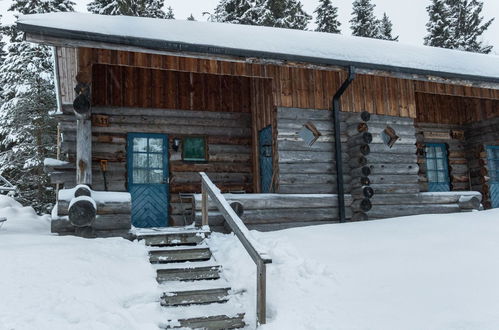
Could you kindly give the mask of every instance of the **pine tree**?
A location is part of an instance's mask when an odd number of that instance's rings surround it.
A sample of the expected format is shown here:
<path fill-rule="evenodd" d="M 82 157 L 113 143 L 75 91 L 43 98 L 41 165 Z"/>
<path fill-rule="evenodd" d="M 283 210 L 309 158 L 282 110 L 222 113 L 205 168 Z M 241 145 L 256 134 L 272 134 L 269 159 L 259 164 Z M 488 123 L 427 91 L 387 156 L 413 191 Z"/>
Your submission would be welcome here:
<path fill-rule="evenodd" d="M 340 28 L 341 24 L 338 19 L 338 7 L 333 6 L 331 0 L 320 0 L 319 5 L 314 12 L 317 14 L 316 21 L 317 26 L 316 31 L 322 32 L 337 33 L 341 33 Z"/>
<path fill-rule="evenodd" d="M 393 24 L 385 12 L 382 19 L 379 23 L 379 34 L 377 38 L 380 39 L 394 41 L 398 41 L 399 36 L 393 37 L 392 32 L 393 28 Z"/>
<path fill-rule="evenodd" d="M 254 10 L 258 18 L 257 25 L 294 29 L 305 30 L 312 17 L 304 11 L 303 7 L 300 1 L 292 0 L 261 0 L 257 2 Z"/>
<path fill-rule="evenodd" d="M 214 11 L 213 20 L 219 22 L 225 22 L 229 23 L 238 24 L 257 25 L 258 19 L 255 8 L 256 6 L 256 0 L 221 0 L 217 6 Z"/>
<path fill-rule="evenodd" d="M 164 0 L 94 0 L 87 5 L 88 12 L 89 11 L 96 14 L 111 15 L 118 15 L 135 16 L 159 18 L 167 18 L 167 14 L 162 9 L 164 5 Z"/>
<path fill-rule="evenodd" d="M 3 42 L 4 33 L 4 29 L 2 26 L 2 21 L 1 23 L 2 17 L 0 14 L 0 65 L 2 64 L 5 58 L 6 54 L 6 48 L 5 50 L 6 45 L 4 41 Z M 0 91 L 2 87 L 0 85 Z"/>
<path fill-rule="evenodd" d="M 444 0 L 432 0 L 432 3 L 426 8 L 430 17 L 428 22 L 426 26 L 428 33 L 424 40 L 424 44 L 430 46 L 440 47 L 447 48 L 452 48 L 450 34 L 450 13 L 448 12 L 448 8 Z"/>
<path fill-rule="evenodd" d="M 0 84 L 3 88 L 0 92 L 0 173 L 5 174 L 20 190 L 19 201 L 29 204 L 39 211 L 46 212 L 54 200 L 53 189 L 50 185 L 47 175 L 43 172 L 43 159 L 47 157 L 53 157 L 56 145 L 56 121 L 49 113 L 55 109 L 56 105 L 53 72 L 53 61 L 51 48 L 44 46 L 24 42 L 14 25 L 4 30 L 10 39 L 6 57 L 0 67 Z M 29 14 L 72 10 L 73 2 L 66 0 L 27 1 L 19 0 L 14 2 L 9 10 L 14 11 L 18 14 Z"/>
<path fill-rule="evenodd" d="M 187 20 L 192 21 L 196 21 L 196 20 L 192 13 L 191 13 L 189 17 L 187 17 Z"/>
<path fill-rule="evenodd" d="M 476 0 L 433 0 L 431 5 L 426 8 L 429 14 L 429 21 L 426 25 L 428 34 L 425 38 L 426 45 L 483 53 L 490 53 L 493 47 L 484 45 L 480 38 L 492 23 L 494 18 L 484 22 L 484 18 L 481 14 L 483 7 L 483 2 Z"/>
<path fill-rule="evenodd" d="M 171 6 L 170 5 L 167 9 L 167 11 L 165 17 L 167 19 L 173 19 L 175 18 L 173 10 Z"/>
<path fill-rule="evenodd" d="M 353 17 L 350 21 L 351 25 L 352 35 L 356 36 L 365 37 L 375 38 L 380 35 L 379 28 L 379 22 L 376 18 L 374 12 L 375 5 L 369 0 L 355 0 L 353 3 L 353 11 L 352 13 Z"/>

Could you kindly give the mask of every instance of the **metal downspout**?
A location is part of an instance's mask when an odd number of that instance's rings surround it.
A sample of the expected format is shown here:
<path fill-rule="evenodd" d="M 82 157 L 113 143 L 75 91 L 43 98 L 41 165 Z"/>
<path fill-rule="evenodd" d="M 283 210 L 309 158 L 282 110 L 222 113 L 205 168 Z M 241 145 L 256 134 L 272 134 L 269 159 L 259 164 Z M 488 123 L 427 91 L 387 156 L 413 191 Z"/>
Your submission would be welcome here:
<path fill-rule="evenodd" d="M 340 118 L 341 104 L 340 99 L 343 94 L 355 78 L 356 76 L 355 71 L 355 67 L 351 66 L 350 65 L 347 79 L 343 83 L 336 93 L 333 98 L 333 119 L 335 139 L 335 155 L 337 178 L 338 209 L 339 211 L 339 222 L 346 222 L 345 209 L 344 184 L 343 179 L 343 164 L 341 144 Z"/>

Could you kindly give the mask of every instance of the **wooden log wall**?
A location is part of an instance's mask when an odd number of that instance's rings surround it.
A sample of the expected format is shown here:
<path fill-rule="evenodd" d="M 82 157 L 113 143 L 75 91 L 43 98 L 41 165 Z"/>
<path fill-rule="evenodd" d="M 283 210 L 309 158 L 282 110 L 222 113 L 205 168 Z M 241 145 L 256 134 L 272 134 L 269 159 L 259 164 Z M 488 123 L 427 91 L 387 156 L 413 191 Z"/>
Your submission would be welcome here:
<path fill-rule="evenodd" d="M 333 193 L 337 192 L 336 182 L 337 178 L 336 172 L 334 150 L 334 140 L 333 117 L 331 111 L 310 109 L 284 108 L 277 108 L 277 142 L 279 171 L 277 192 L 286 194 L 301 193 L 308 194 Z M 311 146 L 306 145 L 298 133 L 308 121 L 312 123 L 321 134 L 317 141 Z M 349 154 L 344 150 L 343 155 L 345 173 L 344 179 L 347 183 L 350 179 L 348 169 Z M 346 132 L 342 132 L 342 143 L 348 142 Z"/>
<path fill-rule="evenodd" d="M 369 181 L 374 193 L 373 199 L 379 195 L 399 195 L 414 194 L 419 192 L 418 177 L 418 167 L 416 153 L 416 142 L 414 120 L 410 118 L 404 118 L 388 116 L 371 115 L 369 122 L 368 121 L 369 132 L 372 136 L 372 141 L 369 145 L 370 149 L 370 153 L 364 157 L 370 170 Z M 384 131 L 387 127 L 391 127 L 399 137 L 391 148 L 385 142 L 382 136 Z M 376 214 L 380 212 L 384 212 L 384 206 L 372 202 L 372 208 L 367 213 L 369 219 L 376 218 Z"/>
<path fill-rule="evenodd" d="M 469 176 L 469 172 L 467 156 L 467 143 L 465 139 L 463 125 L 455 125 L 428 123 L 418 123 L 416 125 L 417 147 L 417 152 L 419 168 L 419 175 L 420 191 L 424 192 L 428 191 L 428 183 L 426 169 L 426 162 L 425 147 L 427 143 L 442 143 L 446 145 L 448 154 L 449 175 L 452 191 L 464 191 L 471 190 Z"/>
<path fill-rule="evenodd" d="M 94 190 L 104 190 L 103 175 L 99 166 L 100 160 L 108 160 L 107 182 L 109 191 L 127 191 L 126 180 L 126 133 L 131 132 L 144 132 L 168 134 L 171 146 L 173 139 L 193 135 L 206 137 L 208 146 L 208 161 L 204 163 L 192 163 L 181 161 L 182 150 L 175 151 L 170 147 L 169 152 L 171 218 L 173 225 L 184 225 L 183 211 L 185 207 L 180 199 L 179 194 L 201 192 L 200 179 L 197 173 L 201 171 L 207 172 L 215 183 L 225 192 L 232 191 L 253 192 L 251 114 L 242 112 L 218 112 L 133 108 L 101 108 L 97 107 L 92 109 L 94 118 L 106 119 L 108 126 L 92 126 L 94 182 L 92 186 Z M 62 151 L 70 162 L 74 163 L 75 145 L 75 128 L 74 117 L 68 108 L 64 114 L 59 116 L 60 126 L 63 133 Z M 60 176 L 66 188 L 74 185 L 74 172 L 69 175 Z M 183 202 L 189 204 L 189 200 Z"/>
<path fill-rule="evenodd" d="M 465 126 L 465 133 L 467 145 L 466 157 L 468 161 L 470 182 L 471 190 L 482 192 L 483 198 L 483 203 L 485 208 L 490 208 L 491 204 L 488 183 L 490 178 L 488 170 L 487 154 L 485 148 L 488 145 L 499 146 L 499 116 L 488 120 L 470 124 Z"/>

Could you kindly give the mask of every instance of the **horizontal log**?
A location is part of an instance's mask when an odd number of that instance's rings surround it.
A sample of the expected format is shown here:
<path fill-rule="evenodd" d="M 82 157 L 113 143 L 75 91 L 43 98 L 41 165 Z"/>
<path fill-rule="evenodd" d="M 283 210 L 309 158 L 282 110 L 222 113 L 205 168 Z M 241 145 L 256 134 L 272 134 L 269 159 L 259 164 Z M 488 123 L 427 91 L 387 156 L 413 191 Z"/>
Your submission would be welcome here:
<path fill-rule="evenodd" d="M 97 215 L 118 214 L 127 214 L 131 213 L 131 203 L 122 201 L 107 201 L 97 200 L 95 201 L 97 208 Z M 58 216 L 63 216 L 68 215 L 70 200 L 65 200 L 59 199 L 57 202 L 57 212 Z"/>
<path fill-rule="evenodd" d="M 298 208 L 302 209 L 311 208 L 333 208 L 338 206 L 338 199 L 336 194 L 224 194 L 224 198 L 230 203 L 234 202 L 238 202 L 242 204 L 245 210 L 274 209 L 279 209 Z M 194 201 L 196 211 L 201 211 L 201 194 L 194 194 Z M 209 210 L 216 210 L 215 203 L 210 200 L 208 206 Z M 350 195 L 345 195 L 345 204 L 347 205 L 351 203 L 352 199 Z"/>
<path fill-rule="evenodd" d="M 95 220 L 92 226 L 93 230 L 129 230 L 131 227 L 131 214 L 129 213 L 127 214 L 114 214 L 98 215 Z"/>
<path fill-rule="evenodd" d="M 400 175 L 388 175 L 382 174 L 380 175 L 373 175 L 369 176 L 369 178 L 371 182 L 371 184 L 402 184 L 417 183 L 418 181 L 418 177 L 416 174 L 406 175 L 408 174 Z"/>
<path fill-rule="evenodd" d="M 363 156 L 367 155 L 371 153 L 371 149 L 368 143 L 363 145 L 360 145 L 352 146 L 348 148 L 348 153 L 352 158 L 356 156 Z"/>
<path fill-rule="evenodd" d="M 279 131 L 278 134 L 278 138 L 277 136 L 278 145 L 282 141 L 299 142 L 303 143 L 304 141 L 298 134 L 297 132 L 291 131 Z M 314 144 L 317 143 L 332 143 L 336 140 L 335 139 L 334 135 L 324 135 L 324 132 L 321 132 L 322 135 L 318 138 Z M 348 141 L 348 137 L 345 135 L 341 135 L 340 139 L 342 143 L 346 143 Z"/>
<path fill-rule="evenodd" d="M 215 135 L 220 136 L 243 137 L 249 137 L 252 131 L 248 128 L 230 128 L 208 127 L 180 126 L 182 125 L 165 125 L 151 124 L 140 127 L 140 131 L 144 133 L 159 133 L 181 135 Z M 137 125 L 131 124 L 115 124 L 108 127 L 102 127 L 92 126 L 92 133 L 125 133 L 137 131 Z M 76 130 L 76 124 L 63 122 L 59 124 L 63 130 Z"/>
<path fill-rule="evenodd" d="M 408 194 L 410 193 L 402 194 L 375 194 L 371 199 L 371 203 L 374 205 L 411 205 L 434 204 L 456 204 L 461 196 L 468 196 L 475 197 L 481 201 L 481 194 L 477 192 L 471 192 L 467 191 L 460 194 L 455 192 L 443 193 L 416 193 Z"/>
<path fill-rule="evenodd" d="M 373 153 L 385 153 L 406 154 L 412 155 L 416 154 L 417 149 L 415 145 L 407 145 L 394 143 L 396 144 L 391 148 L 384 144 L 376 143 L 372 143 L 369 146 L 372 154 Z"/>
<path fill-rule="evenodd" d="M 262 224 L 247 224 L 248 230 L 255 230 L 263 232 L 282 230 L 287 229 L 300 227 L 313 226 L 331 224 L 339 223 L 338 219 L 333 221 L 327 220 L 318 220 L 316 221 L 298 221 L 282 223 Z M 213 226 L 209 228 L 213 230 Z M 220 227 L 214 227 L 217 228 L 222 228 Z"/>
<path fill-rule="evenodd" d="M 386 218 L 406 216 L 414 215 L 427 214 L 438 214 L 455 213 L 461 211 L 460 207 L 456 204 L 426 204 L 422 205 L 391 205 L 389 208 L 384 205 L 373 205 L 372 209 L 368 213 L 369 218 Z"/>
<path fill-rule="evenodd" d="M 277 125 L 277 130 L 294 130 L 298 131 L 302 129 L 306 123 L 311 120 L 298 120 L 290 119 L 278 118 Z M 312 122 L 319 132 L 326 131 L 334 131 L 333 124 L 333 120 L 314 120 L 310 122 Z"/>
<path fill-rule="evenodd" d="M 333 142 L 316 142 L 311 146 L 307 145 L 304 141 L 296 141 L 282 140 L 278 142 L 278 151 L 313 151 L 330 152 L 334 152 L 334 146 Z"/>
<path fill-rule="evenodd" d="M 395 130 L 396 135 L 408 135 L 415 136 L 416 132 L 415 126 L 407 125 L 392 124 L 375 122 L 371 121 L 369 124 L 369 132 L 373 134 L 381 134 L 387 127 L 388 126 Z"/>
<path fill-rule="evenodd" d="M 361 167 L 353 169 L 350 170 L 350 175 L 352 178 L 357 177 L 369 177 L 367 176 L 371 175 L 371 170 L 369 166 L 363 166 L 365 167 Z"/>
<path fill-rule="evenodd" d="M 417 174 L 419 170 L 418 165 L 413 163 L 409 164 L 405 163 L 390 163 L 386 164 L 368 164 L 372 175 L 391 174 Z"/>
<path fill-rule="evenodd" d="M 395 143 L 394 145 L 398 146 L 399 145 L 415 145 L 417 141 L 416 142 L 416 137 L 411 135 L 398 135 L 399 137 Z M 373 138 L 371 143 L 379 144 L 383 144 L 385 143 L 381 134 L 372 133 Z"/>
<path fill-rule="evenodd" d="M 402 164 L 413 163 L 416 167 L 417 161 L 417 156 L 415 155 L 400 154 L 380 153 L 372 153 L 365 156 L 367 160 L 368 164 Z"/>
<path fill-rule="evenodd" d="M 306 194 L 332 194 L 336 193 L 337 189 L 335 184 L 303 184 L 299 185 L 293 184 L 279 184 L 278 192 L 282 194 L 301 194 L 299 193 Z"/>
<path fill-rule="evenodd" d="M 365 186 L 363 187 L 359 187 L 351 190 L 351 195 L 353 199 L 357 199 L 358 198 L 362 199 L 367 198 L 372 198 L 375 193 L 373 188 L 369 186 Z"/>
<path fill-rule="evenodd" d="M 381 194 L 405 193 L 418 193 L 419 191 L 419 185 L 416 181 L 414 184 L 371 184 L 371 186 L 370 186 L 374 191 L 374 195 Z"/>
<path fill-rule="evenodd" d="M 373 137 L 371 133 L 365 132 L 349 137 L 347 145 L 349 146 L 362 145 L 371 143 L 373 141 Z"/>
<path fill-rule="evenodd" d="M 334 153 L 330 152 L 301 151 L 278 151 L 279 159 L 279 163 L 298 163 L 321 162 L 334 162 L 335 158 Z M 347 153 L 343 151 L 342 155 L 344 162 L 348 161 L 349 157 Z"/>
<path fill-rule="evenodd" d="M 240 216 L 244 223 L 248 225 L 252 224 L 273 223 L 312 221 L 334 221 L 338 219 L 338 208 L 315 208 L 313 209 L 280 209 L 258 210 L 247 210 Z M 215 212 L 209 212 L 209 225 L 222 225 L 225 221 L 222 215 L 218 212 L 214 211 Z M 196 223 L 201 223 L 201 212 L 196 212 L 195 218 Z M 351 216 L 351 211 L 346 207 L 346 214 L 349 219 Z"/>
<path fill-rule="evenodd" d="M 375 123 L 379 123 L 387 125 L 404 125 L 413 126 L 415 125 L 414 120 L 415 119 L 405 117 L 391 116 L 383 115 L 371 114 L 370 122 L 369 124 L 371 125 Z"/>
<path fill-rule="evenodd" d="M 337 180 L 337 176 L 334 174 L 287 174 L 280 172 L 279 179 L 279 184 L 294 184 L 298 185 L 305 184 L 336 184 Z M 345 175 L 344 178 L 345 182 L 350 182 L 350 177 Z"/>
<path fill-rule="evenodd" d="M 238 145 L 216 144 L 208 144 L 208 147 L 210 155 L 212 154 L 221 153 L 233 153 L 250 154 L 251 152 L 251 147 L 247 145 Z"/>
<path fill-rule="evenodd" d="M 281 163 L 280 161 L 279 166 L 279 173 L 291 174 L 289 173 L 304 174 L 310 173 L 317 174 L 329 174 L 336 173 L 336 167 L 335 163 L 331 162 L 315 162 L 307 164 L 297 163 Z"/>
<path fill-rule="evenodd" d="M 459 201 L 458 199 L 458 204 L 461 209 L 473 209 L 477 210 L 480 208 L 480 204 L 481 200 L 476 196 L 460 196 Z"/>

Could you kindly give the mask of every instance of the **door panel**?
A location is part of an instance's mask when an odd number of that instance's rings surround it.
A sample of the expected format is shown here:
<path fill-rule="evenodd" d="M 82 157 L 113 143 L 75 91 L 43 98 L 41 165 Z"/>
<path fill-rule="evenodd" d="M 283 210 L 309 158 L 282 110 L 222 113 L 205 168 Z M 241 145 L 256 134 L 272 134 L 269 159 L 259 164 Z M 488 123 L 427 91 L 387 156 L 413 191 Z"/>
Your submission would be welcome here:
<path fill-rule="evenodd" d="M 426 165 L 428 184 L 428 190 L 431 192 L 445 192 L 450 191 L 450 181 L 448 169 L 447 149 L 445 144 L 433 144 L 431 143 L 426 145 Z"/>
<path fill-rule="evenodd" d="M 487 163 L 490 180 L 489 182 L 490 188 L 489 190 L 490 192 L 491 203 L 493 208 L 499 208 L 499 146 L 487 146 L 486 151 L 487 149 Z"/>
<path fill-rule="evenodd" d="M 166 135 L 159 134 L 129 133 L 128 138 L 127 158 L 128 168 L 128 187 L 132 200 L 132 224 L 136 227 L 162 227 L 167 225 L 168 221 L 168 195 L 169 191 L 168 176 L 168 139 Z"/>
<path fill-rule="evenodd" d="M 270 125 L 262 129 L 259 133 L 259 151 L 260 173 L 260 177 L 261 193 L 270 193 L 272 189 L 273 164 L 272 147 L 272 128 Z"/>

